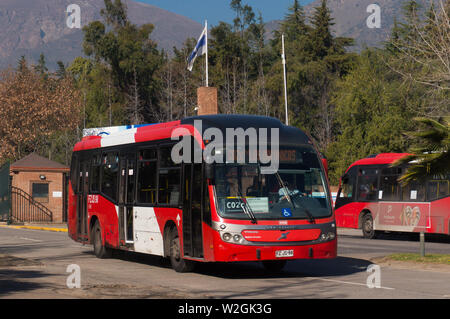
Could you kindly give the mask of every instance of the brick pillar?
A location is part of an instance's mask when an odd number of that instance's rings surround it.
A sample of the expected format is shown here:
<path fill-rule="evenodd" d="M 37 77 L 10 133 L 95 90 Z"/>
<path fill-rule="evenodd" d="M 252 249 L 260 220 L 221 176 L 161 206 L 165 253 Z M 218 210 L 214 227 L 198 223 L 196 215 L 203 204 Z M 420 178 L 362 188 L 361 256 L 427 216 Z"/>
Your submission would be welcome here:
<path fill-rule="evenodd" d="M 218 102 L 217 98 L 218 94 L 217 88 L 213 87 L 201 87 L 197 89 L 198 107 L 198 115 L 211 115 L 219 113 L 218 108 Z"/>

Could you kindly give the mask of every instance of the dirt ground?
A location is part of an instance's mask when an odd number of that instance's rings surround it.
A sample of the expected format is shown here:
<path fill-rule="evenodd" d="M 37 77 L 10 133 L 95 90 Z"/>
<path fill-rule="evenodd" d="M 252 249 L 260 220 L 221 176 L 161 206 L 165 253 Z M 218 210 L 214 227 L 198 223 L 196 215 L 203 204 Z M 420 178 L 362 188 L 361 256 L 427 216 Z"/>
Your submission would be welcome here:
<path fill-rule="evenodd" d="M 31 266 L 41 266 L 43 265 L 39 262 L 31 259 L 25 259 L 7 255 L 3 254 L 0 254 L 0 267 L 10 267 Z"/>
<path fill-rule="evenodd" d="M 450 267 L 449 265 L 434 263 L 424 263 L 416 262 L 402 261 L 392 260 L 387 257 L 380 257 L 378 258 L 372 258 L 371 261 L 376 264 L 382 267 L 385 266 L 393 268 L 402 269 L 410 269 L 428 271 L 434 271 L 441 272 L 450 273 Z"/>
<path fill-rule="evenodd" d="M 165 287 L 156 286 L 138 287 L 132 285 L 116 284 L 88 284 L 83 285 L 78 289 L 69 289 L 65 286 L 62 286 L 59 277 L 54 277 L 51 281 L 51 267 L 45 265 L 36 260 L 20 258 L 4 254 L 0 254 L 0 300 L 5 294 L 10 298 L 53 298 L 70 299 L 74 298 L 78 299 L 88 299 L 99 298 L 106 299 L 110 298 L 117 299 L 151 299 L 155 298 L 174 299 L 189 299 L 194 297 L 187 292 L 171 289 L 169 290 Z"/>

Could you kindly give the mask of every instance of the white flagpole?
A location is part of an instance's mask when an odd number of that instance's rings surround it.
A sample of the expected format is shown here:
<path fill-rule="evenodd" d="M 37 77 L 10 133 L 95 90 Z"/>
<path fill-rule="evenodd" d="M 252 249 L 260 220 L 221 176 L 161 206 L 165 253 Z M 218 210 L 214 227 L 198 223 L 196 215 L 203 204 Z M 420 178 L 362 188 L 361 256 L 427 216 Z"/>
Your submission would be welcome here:
<path fill-rule="evenodd" d="M 210 86 L 209 85 L 208 72 L 208 29 L 207 20 L 205 20 L 206 38 L 206 70 L 206 87 Z"/>
<path fill-rule="evenodd" d="M 288 105 L 287 94 L 287 89 L 286 70 L 286 62 L 285 53 L 284 38 L 284 34 L 282 34 L 282 59 L 284 78 L 284 85 L 285 103 L 285 111 L 286 121 L 286 125 L 289 125 Z"/>

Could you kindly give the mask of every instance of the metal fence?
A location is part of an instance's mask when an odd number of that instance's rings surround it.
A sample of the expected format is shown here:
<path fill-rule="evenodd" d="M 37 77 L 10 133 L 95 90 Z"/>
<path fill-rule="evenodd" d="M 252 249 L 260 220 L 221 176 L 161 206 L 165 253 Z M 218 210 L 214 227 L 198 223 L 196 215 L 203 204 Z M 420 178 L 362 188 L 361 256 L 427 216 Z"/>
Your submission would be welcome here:
<path fill-rule="evenodd" d="M 10 219 L 11 200 L 10 181 L 10 166 L 8 162 L 0 168 L 0 221 L 9 221 Z"/>
<path fill-rule="evenodd" d="M 40 203 L 36 201 L 27 193 L 19 188 L 15 187 L 11 187 L 11 212 L 12 210 L 11 221 L 14 222 L 53 222 L 53 215 L 51 211 L 46 207 Z"/>

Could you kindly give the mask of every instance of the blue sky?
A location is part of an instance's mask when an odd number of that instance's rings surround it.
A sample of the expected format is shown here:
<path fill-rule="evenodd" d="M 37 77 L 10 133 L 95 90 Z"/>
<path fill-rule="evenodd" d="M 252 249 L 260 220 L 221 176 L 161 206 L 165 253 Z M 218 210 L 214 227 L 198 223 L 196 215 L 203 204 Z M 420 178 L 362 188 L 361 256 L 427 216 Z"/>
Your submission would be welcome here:
<path fill-rule="evenodd" d="M 161 8 L 187 17 L 202 24 L 203 24 L 206 18 L 209 25 L 217 25 L 219 21 L 232 22 L 234 18 L 234 13 L 230 8 L 230 0 L 138 0 L 136 1 L 147 3 Z M 258 16 L 259 10 L 261 13 L 265 22 L 283 18 L 294 1 L 295 0 L 243 0 L 242 3 L 250 5 Z M 314 0 L 300 0 L 301 5 L 306 5 Z"/>

